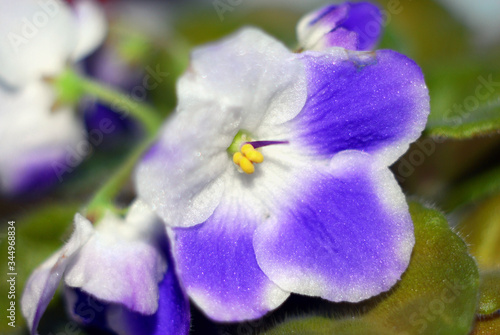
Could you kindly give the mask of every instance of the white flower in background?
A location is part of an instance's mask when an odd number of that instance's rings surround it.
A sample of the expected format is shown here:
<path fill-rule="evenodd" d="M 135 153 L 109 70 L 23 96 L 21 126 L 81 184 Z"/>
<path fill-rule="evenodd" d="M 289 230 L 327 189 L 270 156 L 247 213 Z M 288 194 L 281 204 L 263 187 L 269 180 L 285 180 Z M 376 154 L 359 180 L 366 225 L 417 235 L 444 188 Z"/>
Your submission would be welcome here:
<path fill-rule="evenodd" d="M 56 95 L 51 86 L 45 80 L 61 73 L 68 64 L 78 61 L 96 49 L 103 40 L 106 32 L 105 18 L 98 4 L 90 0 L 75 1 L 70 5 L 66 2 L 55 0 L 24 0 L 16 1 L 0 0 L 0 170 L 0 193 L 13 196 L 44 189 L 62 178 L 62 174 L 71 171 L 82 160 L 89 150 L 82 123 L 77 121 L 70 108 L 55 108 Z"/>
<path fill-rule="evenodd" d="M 91 53 L 102 41 L 105 35 L 106 25 L 103 13 L 95 2 L 90 0 L 75 1 L 71 6 L 64 1 L 56 0 L 20 0 L 16 1 L 0 0 L 0 80 L 9 87 L 20 87 L 34 80 L 55 76 L 61 72 L 69 62 L 76 62 Z"/>

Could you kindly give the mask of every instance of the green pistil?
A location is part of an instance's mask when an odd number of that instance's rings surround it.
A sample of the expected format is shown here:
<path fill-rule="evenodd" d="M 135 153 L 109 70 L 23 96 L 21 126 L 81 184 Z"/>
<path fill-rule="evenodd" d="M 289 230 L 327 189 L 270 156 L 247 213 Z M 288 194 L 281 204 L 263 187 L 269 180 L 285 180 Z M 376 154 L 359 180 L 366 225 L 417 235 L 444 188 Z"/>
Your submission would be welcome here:
<path fill-rule="evenodd" d="M 236 152 L 239 152 L 242 144 L 244 143 L 252 140 L 252 136 L 251 135 L 248 131 L 244 130 L 240 130 L 236 135 L 233 140 L 231 144 L 227 149 L 228 154 L 231 158 Z"/>

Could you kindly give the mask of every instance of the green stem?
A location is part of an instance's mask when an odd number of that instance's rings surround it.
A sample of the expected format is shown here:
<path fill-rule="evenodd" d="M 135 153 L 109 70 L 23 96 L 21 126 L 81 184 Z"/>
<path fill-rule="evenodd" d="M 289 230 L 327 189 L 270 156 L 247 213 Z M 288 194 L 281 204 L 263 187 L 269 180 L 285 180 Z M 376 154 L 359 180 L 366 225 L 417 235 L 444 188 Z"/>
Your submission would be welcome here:
<path fill-rule="evenodd" d="M 123 186 L 129 179 L 137 162 L 154 141 L 154 136 L 151 136 L 136 147 L 127 158 L 125 162 L 107 182 L 101 187 L 88 204 L 87 209 L 87 217 L 92 218 L 93 221 L 98 221 L 104 214 L 106 210 L 115 208 L 114 205 L 114 200 L 116 196 L 121 190 Z"/>
<path fill-rule="evenodd" d="M 55 81 L 62 92 L 68 91 L 68 88 L 79 93 L 76 98 L 79 99 L 81 95 L 88 95 L 96 98 L 110 107 L 117 112 L 123 114 L 124 117 L 131 116 L 142 123 L 149 135 L 155 135 L 162 121 L 157 111 L 146 104 L 137 102 L 127 95 L 114 89 L 100 83 L 87 78 L 82 77 L 73 71 L 68 69 Z"/>

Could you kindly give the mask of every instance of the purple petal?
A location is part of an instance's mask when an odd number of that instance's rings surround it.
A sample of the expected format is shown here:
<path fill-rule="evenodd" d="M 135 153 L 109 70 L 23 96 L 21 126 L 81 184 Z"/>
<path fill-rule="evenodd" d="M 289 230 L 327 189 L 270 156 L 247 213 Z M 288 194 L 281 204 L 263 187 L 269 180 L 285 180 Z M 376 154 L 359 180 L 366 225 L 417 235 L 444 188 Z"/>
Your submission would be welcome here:
<path fill-rule="evenodd" d="M 75 216 L 75 231 L 66 245 L 34 271 L 28 280 L 21 301 L 22 312 L 28 324 L 31 334 L 35 334 L 40 320 L 55 292 L 67 267 L 74 258 L 75 254 L 87 241 L 93 233 L 93 228 L 89 222 L 79 215 Z"/>
<path fill-rule="evenodd" d="M 384 50 L 375 53 L 351 52 L 341 49 L 333 49 L 328 53 L 305 52 L 302 59 L 308 67 L 309 85 L 309 96 L 302 112 L 291 122 L 297 133 L 300 141 L 316 154 L 328 157 L 344 150 L 359 150 L 376 155 L 385 165 L 390 165 L 406 151 L 410 143 L 416 140 L 424 128 L 430 108 L 428 91 L 421 70 L 413 61 L 402 55 L 392 51 Z"/>
<path fill-rule="evenodd" d="M 304 49 L 321 51 L 333 47 L 340 47 L 352 50 L 370 50 L 374 48 L 380 37 L 382 30 L 381 24 L 383 22 L 380 10 L 375 5 L 365 2 L 357 3 L 346 3 L 339 5 L 329 5 L 303 17 L 297 26 L 297 32 L 299 43 Z"/>
<path fill-rule="evenodd" d="M 174 256 L 178 265 L 179 275 L 191 299 L 211 318 L 218 321 L 236 321 L 257 318 L 280 305 L 290 294 L 281 290 L 266 277 L 257 264 L 253 250 L 252 239 L 255 228 L 260 221 L 247 205 L 236 203 L 236 201 L 227 201 L 221 204 L 207 221 L 200 225 L 188 228 L 179 228 L 174 230 Z"/>
<path fill-rule="evenodd" d="M 108 329 L 106 319 L 106 313 L 109 308 L 109 304 L 106 304 L 78 289 L 76 289 L 65 286 L 64 294 L 68 313 L 72 319 L 83 325 L 103 329 Z"/>
<path fill-rule="evenodd" d="M 105 330 L 111 330 L 120 335 L 149 335 L 172 334 L 188 334 L 190 326 L 190 317 L 189 302 L 177 279 L 172 261 L 169 256 L 170 252 L 166 240 L 162 251 L 169 264 L 168 270 L 159 285 L 158 310 L 152 315 L 146 315 L 132 311 L 122 304 L 108 303 L 99 300 L 78 289 L 66 287 L 65 294 L 69 312 L 73 319 L 82 324 Z"/>
<path fill-rule="evenodd" d="M 189 302 L 186 296 L 183 292 L 177 279 L 172 265 L 170 266 L 163 280 L 159 285 L 159 304 L 157 312 L 153 315 L 147 316 L 134 312 L 117 305 L 111 307 L 108 313 L 108 327 L 120 335 L 154 335 L 173 334 L 180 335 L 189 333 L 190 325 L 190 317 Z"/>
<path fill-rule="evenodd" d="M 0 179 L 0 188 L 1 192 L 10 197 L 35 197 L 47 191 L 52 187 L 58 183 L 58 175 L 56 170 L 54 170 L 54 166 L 65 166 L 66 160 L 65 161 L 66 151 L 54 148 L 48 149 L 39 149 L 22 155 L 10 161 L 4 163 L 5 178 Z"/>
<path fill-rule="evenodd" d="M 317 171 L 304 176 L 302 184 L 296 185 L 301 192 L 294 202 L 286 204 L 278 214 L 274 223 L 260 225 L 256 231 L 254 243 L 257 260 L 264 273 L 284 290 L 307 295 L 318 296 L 333 301 L 344 301 L 357 302 L 387 290 L 395 284 L 408 265 L 414 242 L 413 227 L 404 196 L 389 170 L 378 166 L 369 155 L 354 151 L 340 153 L 333 159 L 329 167 L 318 167 Z"/>
<path fill-rule="evenodd" d="M 357 3 L 350 3 L 350 10 L 348 16 L 341 26 L 346 30 L 355 32 L 358 37 L 358 41 L 357 50 L 372 50 L 377 44 L 382 32 L 382 28 L 381 26 L 383 21 L 381 13 L 378 7 L 371 3 L 365 2 L 361 2 Z"/>

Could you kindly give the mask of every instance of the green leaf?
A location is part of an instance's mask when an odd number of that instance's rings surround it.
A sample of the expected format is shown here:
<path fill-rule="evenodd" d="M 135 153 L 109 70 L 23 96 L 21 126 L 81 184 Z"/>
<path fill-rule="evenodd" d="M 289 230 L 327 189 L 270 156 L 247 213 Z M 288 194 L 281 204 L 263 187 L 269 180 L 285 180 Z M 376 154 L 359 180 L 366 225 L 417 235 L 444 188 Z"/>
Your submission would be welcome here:
<path fill-rule="evenodd" d="M 446 114 L 441 121 L 431 120 L 427 123 L 426 133 L 431 136 L 461 139 L 471 138 L 479 136 L 484 136 L 497 133 L 500 129 L 500 100 L 496 99 L 487 102 L 483 105 L 473 109 L 470 113 L 463 109 L 464 114 L 456 113 L 456 116 L 452 111 Z M 465 98 L 474 98 L 470 95 Z"/>
<path fill-rule="evenodd" d="M 409 268 L 404 274 L 401 281 L 388 292 L 356 305 L 358 311 L 366 311 L 334 318 L 318 317 L 304 318 L 283 323 L 264 334 L 268 335 L 291 334 L 340 334 L 344 335 L 357 334 L 382 334 L 386 335 L 397 334 L 448 334 L 453 335 L 468 334 L 474 321 L 479 287 L 479 274 L 475 261 L 468 253 L 466 245 L 449 227 L 445 217 L 435 210 L 429 209 L 417 203 L 411 203 L 410 208 L 415 227 L 416 243 Z M 335 309 L 331 315 L 336 315 Z"/>
<path fill-rule="evenodd" d="M 483 319 L 479 319 L 477 322 L 473 331 L 470 335 L 493 335 L 500 334 L 500 316 L 489 318 Z"/>
<path fill-rule="evenodd" d="M 484 271 L 481 274 L 480 297 L 478 313 L 484 315 L 488 315 L 500 311 L 500 269 Z"/>
<path fill-rule="evenodd" d="M 487 200 L 482 203 L 470 214 L 461 222 L 458 228 L 461 235 L 470 246 L 471 253 L 476 259 L 481 269 L 490 269 L 500 266 L 500 195 L 497 195 Z"/>
<path fill-rule="evenodd" d="M 25 284 L 31 272 L 62 245 L 64 240 L 71 230 L 71 224 L 74 216 L 79 206 L 73 203 L 66 204 L 62 203 L 56 205 L 47 205 L 37 209 L 26 215 L 15 219 L 15 255 L 16 291 L 14 300 L 6 299 L 9 288 L 5 279 L 0 282 L 0 291 L 2 295 L 2 299 L 0 299 L 0 310 L 6 311 L 11 301 L 15 301 L 16 305 L 16 328 L 9 327 L 5 319 L 0 324 L 0 334 L 12 334 L 13 329 L 18 330 L 25 328 L 25 322 L 22 316 L 20 306 L 20 301 Z M 1 240 L 0 253 L 6 257 L 0 257 L 0 269 L 7 269 L 7 255 L 8 241 L 6 237 Z M 7 227 L 3 225 L 1 234 L 7 233 Z"/>

